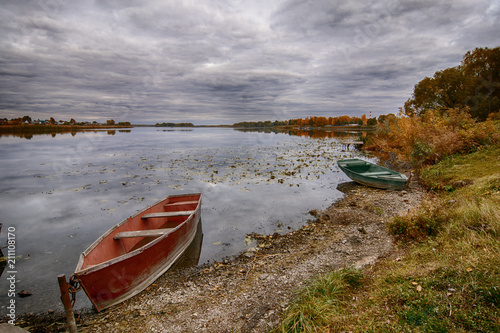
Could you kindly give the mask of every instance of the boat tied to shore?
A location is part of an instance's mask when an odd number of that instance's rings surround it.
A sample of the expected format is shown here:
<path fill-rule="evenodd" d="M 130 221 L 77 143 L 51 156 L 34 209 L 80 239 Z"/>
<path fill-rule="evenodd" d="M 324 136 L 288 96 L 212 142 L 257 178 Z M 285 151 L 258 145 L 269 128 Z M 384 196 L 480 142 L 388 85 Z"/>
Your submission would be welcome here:
<path fill-rule="evenodd" d="M 347 159 L 336 161 L 339 167 L 349 178 L 358 183 L 367 186 L 384 189 L 390 189 L 401 190 L 408 184 L 408 177 L 403 174 L 367 161 L 355 158 L 353 159 Z"/>
<path fill-rule="evenodd" d="M 202 193 L 173 195 L 165 198 L 117 224 L 111 228 L 100 237 L 81 254 L 74 273 L 70 278 L 69 285 L 70 293 L 75 293 L 78 289 L 83 289 L 97 311 L 99 311 L 120 303 L 134 296 L 146 288 L 169 269 L 182 255 L 194 239 L 200 222 Z"/>

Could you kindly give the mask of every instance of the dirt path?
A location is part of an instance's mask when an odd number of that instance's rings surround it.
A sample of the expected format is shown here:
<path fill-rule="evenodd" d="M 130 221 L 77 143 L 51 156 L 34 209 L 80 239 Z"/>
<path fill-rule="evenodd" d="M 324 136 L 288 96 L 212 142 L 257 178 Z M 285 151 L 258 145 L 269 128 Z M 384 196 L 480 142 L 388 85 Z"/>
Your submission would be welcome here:
<path fill-rule="evenodd" d="M 338 268 L 348 264 L 360 267 L 374 263 L 378 258 L 389 256 L 393 247 L 392 240 L 385 229 L 385 223 L 391 215 L 403 213 L 420 203 L 423 193 L 418 184 L 412 182 L 406 191 L 388 191 L 369 188 L 352 183 L 344 184 L 342 189 L 347 196 L 324 212 L 313 211 L 310 223 L 299 230 L 282 236 L 277 234 L 270 236 L 252 235 L 259 245 L 233 260 L 166 274 L 145 291 L 129 301 L 98 314 L 86 314 L 79 319 L 79 332 L 267 332 L 269 328 L 278 325 L 281 315 L 292 299 L 294 292 L 303 286 L 306 280 L 333 267 Z"/>

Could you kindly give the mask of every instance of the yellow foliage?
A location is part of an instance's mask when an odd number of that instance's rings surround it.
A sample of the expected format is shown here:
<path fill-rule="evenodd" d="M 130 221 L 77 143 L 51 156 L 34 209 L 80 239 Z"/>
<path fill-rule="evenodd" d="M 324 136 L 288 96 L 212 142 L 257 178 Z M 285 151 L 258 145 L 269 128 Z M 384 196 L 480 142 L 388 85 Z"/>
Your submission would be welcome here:
<path fill-rule="evenodd" d="M 486 144 L 492 144 L 500 142 L 500 135 L 499 130 L 491 120 L 479 123 L 474 120 L 466 109 L 444 109 L 439 110 L 429 110 L 419 116 L 404 116 L 389 118 L 381 125 L 372 139 L 370 149 L 374 149 L 394 153 L 401 159 L 411 162 L 415 167 L 419 168 L 425 165 L 434 164 L 446 157 L 458 153 L 471 152 Z"/>

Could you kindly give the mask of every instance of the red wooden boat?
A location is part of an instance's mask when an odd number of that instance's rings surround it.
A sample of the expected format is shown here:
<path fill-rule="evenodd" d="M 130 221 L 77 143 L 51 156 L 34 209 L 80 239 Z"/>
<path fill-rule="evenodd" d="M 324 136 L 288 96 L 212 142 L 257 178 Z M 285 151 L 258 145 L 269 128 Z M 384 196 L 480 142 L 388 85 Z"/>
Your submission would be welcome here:
<path fill-rule="evenodd" d="M 169 269 L 175 261 L 179 258 L 194 239 L 200 219 L 202 194 L 193 194 L 169 196 L 135 215 L 115 225 L 98 239 L 87 249 L 81 255 L 73 279 L 78 280 L 97 311 L 113 306 L 135 295 L 143 290 Z"/>

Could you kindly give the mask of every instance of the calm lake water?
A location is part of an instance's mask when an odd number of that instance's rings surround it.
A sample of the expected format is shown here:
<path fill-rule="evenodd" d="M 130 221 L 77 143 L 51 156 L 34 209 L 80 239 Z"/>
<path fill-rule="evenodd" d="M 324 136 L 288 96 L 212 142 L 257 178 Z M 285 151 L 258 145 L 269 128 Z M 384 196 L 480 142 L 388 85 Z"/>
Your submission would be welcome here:
<path fill-rule="evenodd" d="M 336 166 L 337 159 L 359 156 L 360 152 L 343 148 L 340 139 L 333 137 L 316 138 L 273 133 L 243 132 L 225 128 L 168 129 L 160 128 L 134 128 L 124 131 L 79 132 L 75 134 L 36 135 L 28 139 L 10 136 L 0 137 L 0 221 L 3 225 L 0 241 L 5 256 L 8 228 L 15 229 L 15 261 L 16 292 L 23 290 L 31 292 L 33 296 L 22 298 L 16 296 L 16 314 L 43 312 L 50 310 L 62 310 L 57 280 L 59 274 L 71 275 L 75 269 L 80 253 L 112 226 L 169 194 L 203 192 L 202 213 L 203 238 L 199 264 L 221 260 L 238 254 L 255 245 L 245 236 L 253 232 L 262 234 L 285 233 L 301 227 L 312 217 L 307 213 L 312 209 L 325 209 L 343 195 L 337 188 L 338 183 L 350 181 Z M 5 315 L 9 300 L 8 266 L 0 279 L 0 316 Z M 79 292 L 76 308 L 91 307 L 84 293 Z"/>

